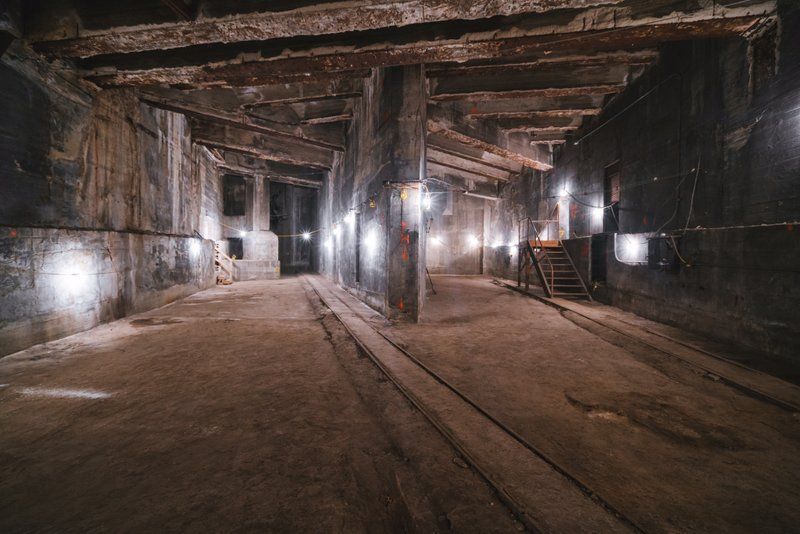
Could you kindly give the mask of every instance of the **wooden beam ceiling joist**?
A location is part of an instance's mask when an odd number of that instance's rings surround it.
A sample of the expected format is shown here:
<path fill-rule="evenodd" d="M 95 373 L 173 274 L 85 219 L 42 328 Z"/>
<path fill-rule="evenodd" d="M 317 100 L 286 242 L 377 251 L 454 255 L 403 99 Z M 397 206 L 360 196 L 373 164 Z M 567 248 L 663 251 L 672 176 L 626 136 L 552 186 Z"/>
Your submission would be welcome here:
<path fill-rule="evenodd" d="M 575 131 L 579 128 L 579 126 L 563 127 L 543 127 L 521 126 L 515 126 L 517 127 L 503 128 L 502 129 L 508 132 L 524 132 L 534 135 L 532 136 L 541 135 L 555 135 L 562 136 Z"/>
<path fill-rule="evenodd" d="M 430 79 L 430 100 L 451 100 L 476 94 L 481 95 L 525 94 L 529 96 L 539 94 L 543 96 L 566 96 L 574 94 L 586 94 L 587 88 L 591 91 L 599 91 L 607 92 L 609 88 L 625 87 L 642 69 L 637 67 L 635 71 L 623 64 L 604 67 L 561 68 L 550 70 L 523 71 L 498 75 L 484 75 L 452 76 Z"/>
<path fill-rule="evenodd" d="M 535 97 L 516 99 L 508 99 L 477 101 L 467 101 L 455 102 L 451 104 L 459 108 L 464 115 L 487 113 L 528 112 L 571 109 L 602 108 L 605 102 L 605 95 L 578 95 L 580 96 L 556 97 L 551 98 L 543 97 Z"/>
<path fill-rule="evenodd" d="M 436 102 L 457 101 L 478 101 L 508 99 L 522 99 L 536 97 L 544 97 L 549 98 L 590 95 L 604 95 L 620 93 L 627 86 L 624 84 L 604 84 L 602 85 L 588 85 L 568 87 L 527 89 L 500 91 L 469 91 L 431 95 L 429 99 Z"/>
<path fill-rule="evenodd" d="M 623 0 L 624 7 L 617 9 L 608 7 L 562 12 L 539 19 L 533 18 L 522 28 L 514 26 L 506 30 L 472 34 L 467 32 L 461 38 L 437 41 L 427 40 L 398 44 L 384 43 L 382 48 L 376 43 L 359 44 L 355 42 L 296 50 L 286 49 L 274 55 L 253 54 L 254 60 L 243 62 L 236 53 L 229 62 L 218 62 L 206 65 L 191 64 L 168 67 L 123 67 L 113 71 L 117 61 L 110 57 L 107 67 L 113 70 L 88 73 L 87 77 L 104 86 L 159 84 L 196 84 L 227 83 L 233 85 L 254 85 L 261 75 L 288 76 L 313 73 L 349 71 L 391 65 L 458 62 L 477 60 L 517 61 L 521 58 L 533 59 L 557 52 L 595 52 L 650 48 L 664 42 L 740 35 L 764 17 L 774 15 L 776 9 L 774 0 L 765 0 L 745 5 L 734 3 L 727 7 L 711 0 L 681 3 L 681 11 L 663 6 L 664 1 L 643 2 L 636 0 Z"/>
<path fill-rule="evenodd" d="M 451 147 L 443 146 L 448 140 L 445 138 L 438 139 L 436 135 L 429 135 L 427 141 L 426 145 L 429 150 L 432 149 L 438 152 L 452 156 L 457 158 L 475 163 L 500 171 L 510 174 L 518 174 L 521 170 L 522 166 L 515 162 L 508 160 L 504 160 L 502 164 L 497 161 L 489 161 L 475 155 L 467 154 L 462 151 L 457 150 Z M 516 168 L 512 166 L 516 164 L 520 166 Z M 491 155 L 498 158 L 496 155 Z"/>
<path fill-rule="evenodd" d="M 427 120 L 427 132 L 439 135 L 465 145 L 479 149 L 485 152 L 491 153 L 540 171 L 548 171 L 552 169 L 552 165 L 524 156 L 481 139 L 464 134 L 455 130 L 440 122 L 432 120 Z"/>
<path fill-rule="evenodd" d="M 485 120 L 486 119 L 509 119 L 532 120 L 544 118 L 575 117 L 593 116 L 598 115 L 602 110 L 601 106 L 591 108 L 569 109 L 558 109 L 527 111 L 486 112 L 476 112 L 472 113 L 468 112 L 464 115 L 468 118 Z"/>
<path fill-rule="evenodd" d="M 577 128 L 581 126 L 582 120 L 582 116 L 578 116 L 536 117 L 510 118 L 499 119 L 493 122 L 501 129 L 506 130 L 518 130 L 543 129 L 554 128 L 558 129 L 569 128 Z"/>
<path fill-rule="evenodd" d="M 562 9 L 579 9 L 623 3 L 623 0 L 518 0 L 505 2 L 491 0 L 475 0 L 465 3 L 461 0 L 396 0 L 389 2 L 370 0 L 358 0 L 347 2 L 327 2 L 286 11 L 269 11 L 243 14 L 214 19 L 199 19 L 191 23 L 165 24 L 146 26 L 118 27 L 101 31 L 82 31 L 74 38 L 39 42 L 38 49 L 64 57 L 87 57 L 111 54 L 126 54 L 222 43 L 251 42 L 293 37 L 341 34 L 457 20 L 470 20 L 544 12 Z M 182 0 L 161 0 L 174 9 Z"/>
<path fill-rule="evenodd" d="M 256 102 L 243 104 L 243 109 L 250 109 L 260 107 L 276 106 L 300 103 L 313 102 L 317 102 L 329 100 L 343 100 L 356 98 L 360 98 L 363 94 L 359 91 L 331 92 L 312 92 L 309 94 L 294 96 L 288 96 L 283 98 L 261 99 Z"/>
<path fill-rule="evenodd" d="M 457 155 L 453 155 L 430 146 L 427 146 L 426 153 L 426 158 L 430 161 L 434 161 L 445 166 L 451 166 L 468 171 L 474 171 L 476 174 L 483 175 L 492 179 L 505 181 L 518 172 L 511 171 L 504 169 L 499 169 L 494 166 L 488 164 L 482 160 L 477 162 Z"/>
<path fill-rule="evenodd" d="M 300 123 L 310 125 L 326 124 L 342 122 L 346 122 L 352 119 L 352 114 L 341 114 L 339 115 L 335 115 L 319 117 L 301 120 Z"/>
<path fill-rule="evenodd" d="M 442 161 L 430 155 L 426 159 L 428 165 L 432 165 L 454 170 L 479 177 L 487 180 L 507 182 L 509 178 L 502 178 L 498 176 L 478 171 L 474 169 L 469 169 L 462 165 L 459 165 Z"/>
<path fill-rule="evenodd" d="M 237 174 L 251 175 L 253 176 L 258 175 L 263 176 L 270 181 L 318 189 L 322 187 L 322 182 L 320 181 L 289 176 L 276 174 L 226 163 L 218 164 L 217 169 Z"/>
<path fill-rule="evenodd" d="M 313 139 L 300 135 L 253 123 L 248 117 L 244 116 L 239 117 L 231 114 L 165 100 L 140 95 L 140 100 L 147 105 L 187 116 L 262 134 L 281 139 L 287 139 L 298 143 L 334 151 L 342 152 L 344 147 Z"/>
<path fill-rule="evenodd" d="M 658 60 L 658 50 L 647 49 L 646 50 L 602 52 L 591 54 L 566 54 L 537 58 L 530 61 L 467 65 L 457 64 L 426 66 L 426 76 L 430 78 L 446 78 L 458 76 L 500 76 L 507 73 L 513 73 L 570 68 L 625 65 L 630 66 L 646 66 Z"/>
<path fill-rule="evenodd" d="M 200 138 L 199 137 L 192 140 L 197 144 L 205 146 L 209 148 L 220 150 L 224 152 L 230 151 L 236 153 L 267 161 L 272 161 L 284 164 L 298 166 L 304 166 L 315 169 L 321 169 L 326 170 L 330 168 L 330 165 L 326 166 L 314 163 L 299 160 L 292 157 L 286 157 L 281 155 L 277 155 L 265 150 L 246 145 L 233 144 L 215 140 Z"/>

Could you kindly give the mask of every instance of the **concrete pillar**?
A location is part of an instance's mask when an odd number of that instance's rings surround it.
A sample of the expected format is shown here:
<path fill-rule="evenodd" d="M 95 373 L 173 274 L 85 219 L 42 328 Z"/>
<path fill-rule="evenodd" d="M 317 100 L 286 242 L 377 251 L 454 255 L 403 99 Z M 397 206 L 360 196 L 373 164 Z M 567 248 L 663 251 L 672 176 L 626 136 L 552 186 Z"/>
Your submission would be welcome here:
<path fill-rule="evenodd" d="M 275 278 L 279 276 L 278 244 L 278 237 L 270 231 L 269 204 L 269 182 L 263 175 L 253 175 L 252 187 L 248 184 L 247 193 L 246 216 L 247 224 L 250 229 L 244 238 L 243 242 L 245 259 L 237 262 L 237 278 L 244 280 Z"/>
<path fill-rule="evenodd" d="M 425 240 L 419 182 L 425 178 L 426 100 L 424 65 L 386 68 L 382 96 L 383 104 L 394 120 L 394 141 L 392 145 L 391 174 L 395 186 L 387 197 L 387 242 L 386 251 L 388 312 L 391 317 L 406 317 L 415 321 L 419 319 L 425 294 Z M 397 185 L 407 181 L 410 187 L 403 189 Z"/>

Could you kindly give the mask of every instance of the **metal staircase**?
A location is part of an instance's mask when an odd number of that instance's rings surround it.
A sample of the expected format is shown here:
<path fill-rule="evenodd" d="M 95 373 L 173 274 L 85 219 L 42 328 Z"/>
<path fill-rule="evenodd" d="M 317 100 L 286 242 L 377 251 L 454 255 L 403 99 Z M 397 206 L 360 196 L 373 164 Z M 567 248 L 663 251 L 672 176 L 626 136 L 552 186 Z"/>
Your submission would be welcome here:
<path fill-rule="evenodd" d="M 577 270 L 558 233 L 558 204 L 549 218 L 544 220 L 534 220 L 528 217 L 519 221 L 518 235 L 519 239 L 518 270 L 518 287 L 522 282 L 522 276 L 524 271 L 526 291 L 529 286 L 530 271 L 535 270 L 541 285 L 547 297 L 574 297 L 592 300 L 589 291 Z"/>

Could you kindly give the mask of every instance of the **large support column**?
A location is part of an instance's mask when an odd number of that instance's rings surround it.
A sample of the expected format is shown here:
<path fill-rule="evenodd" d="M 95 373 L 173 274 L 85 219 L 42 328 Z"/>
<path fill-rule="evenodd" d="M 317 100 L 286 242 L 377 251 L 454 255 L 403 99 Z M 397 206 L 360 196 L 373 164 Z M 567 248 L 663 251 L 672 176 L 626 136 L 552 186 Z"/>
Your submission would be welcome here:
<path fill-rule="evenodd" d="M 388 195 L 386 264 L 387 268 L 387 298 L 389 315 L 393 317 L 406 317 L 415 321 L 419 319 L 425 293 L 425 281 L 424 234 L 420 183 L 425 177 L 426 97 L 424 65 L 387 68 L 383 88 L 382 103 L 396 122 L 394 126 L 395 138 L 392 147 L 391 159 L 393 187 Z M 410 185 L 403 189 L 402 182 L 406 182 Z"/>
<path fill-rule="evenodd" d="M 244 239 L 244 260 L 237 261 L 237 279 L 243 280 L 268 279 L 280 277 L 280 265 L 278 257 L 278 237 L 270 229 L 269 206 L 269 182 L 263 175 L 254 175 L 253 180 L 252 195 L 248 187 L 246 216 L 250 230 Z"/>

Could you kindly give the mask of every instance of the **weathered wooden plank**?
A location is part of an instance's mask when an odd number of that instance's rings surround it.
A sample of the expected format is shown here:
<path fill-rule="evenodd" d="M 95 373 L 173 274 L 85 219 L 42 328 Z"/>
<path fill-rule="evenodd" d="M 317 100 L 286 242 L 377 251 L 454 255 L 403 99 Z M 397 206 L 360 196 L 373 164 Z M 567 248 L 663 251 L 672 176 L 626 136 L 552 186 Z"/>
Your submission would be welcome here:
<path fill-rule="evenodd" d="M 40 42 L 38 48 L 49 53 L 67 57 L 81 57 L 160 50 L 216 43 L 231 43 L 247 41 L 257 41 L 300 36 L 334 34 L 454 20 L 469 20 L 550 11 L 560 9 L 577 9 L 595 6 L 619 4 L 623 0 L 514 0 L 499 2 L 492 0 L 474 0 L 466 3 L 460 0 L 396 0 L 392 2 L 377 0 L 351 0 L 308 6 L 288 11 L 251 13 L 216 19 L 199 19 L 191 23 L 166 24 L 134 27 L 120 27 L 100 32 L 82 31 L 76 38 Z M 161 0 L 172 4 L 178 4 L 179 0 Z"/>
<path fill-rule="evenodd" d="M 440 122 L 428 120 L 427 124 L 428 128 L 428 132 L 440 135 L 468 146 L 474 147 L 479 149 L 519 163 L 534 169 L 542 171 L 548 171 L 552 169 L 552 165 L 524 156 L 478 138 L 463 134 Z"/>
<path fill-rule="evenodd" d="M 205 109 L 177 102 L 173 102 L 141 95 L 140 100 L 151 106 L 182 114 L 187 116 L 214 122 L 241 129 L 259 133 L 282 139 L 287 139 L 311 146 L 336 151 L 344 151 L 343 147 L 282 130 L 253 123 L 247 116 L 237 116 L 227 113 L 209 109 Z"/>

